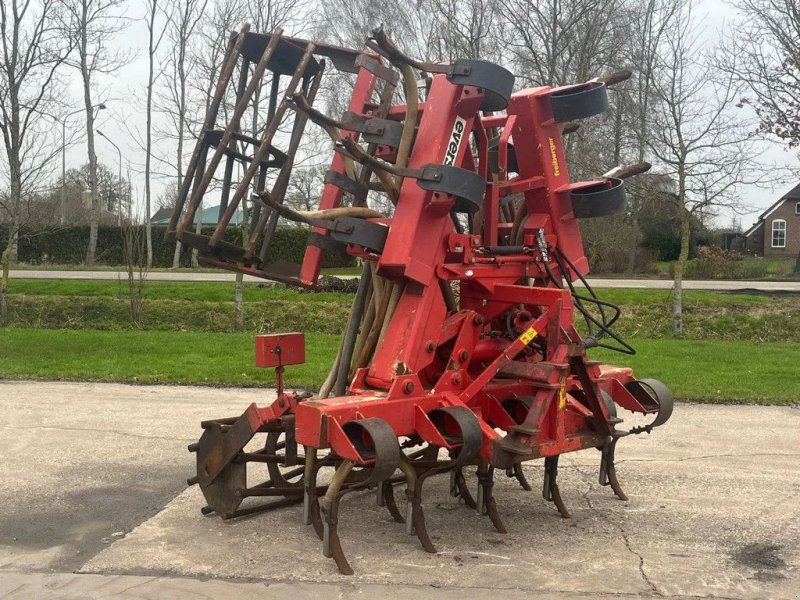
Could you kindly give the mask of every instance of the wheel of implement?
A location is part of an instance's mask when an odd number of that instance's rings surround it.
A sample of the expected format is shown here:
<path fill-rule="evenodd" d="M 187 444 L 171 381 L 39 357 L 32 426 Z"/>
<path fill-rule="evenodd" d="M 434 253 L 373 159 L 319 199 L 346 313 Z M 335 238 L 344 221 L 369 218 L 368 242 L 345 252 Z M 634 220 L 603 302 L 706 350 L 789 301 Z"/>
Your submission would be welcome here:
<path fill-rule="evenodd" d="M 478 419 L 473 411 L 463 406 L 452 406 L 432 410 L 428 415 L 430 419 L 448 443 L 459 445 L 451 452 L 452 466 L 456 467 L 472 463 L 479 454 L 483 438 L 483 433 Z"/>
<path fill-rule="evenodd" d="M 637 385 L 649 395 L 657 406 L 657 413 L 655 419 L 646 427 L 653 428 L 662 425 L 668 421 L 673 411 L 674 401 L 672 393 L 666 385 L 660 381 L 655 379 L 646 378 L 633 381 L 626 385 L 629 390 Z M 656 413 L 656 410 L 651 411 Z"/>
<path fill-rule="evenodd" d="M 621 212 L 627 205 L 625 188 L 622 180 L 615 178 L 607 178 L 607 181 L 573 191 L 570 195 L 573 207 L 573 212 L 576 218 L 591 218 L 607 216 Z"/>
<path fill-rule="evenodd" d="M 569 89 L 551 94 L 550 97 L 554 120 L 561 123 L 577 120 L 601 114 L 608 108 L 607 87 L 601 82 L 594 82 L 590 88 L 575 91 Z"/>
<path fill-rule="evenodd" d="M 266 453 L 273 455 L 284 455 L 284 464 L 271 462 L 266 464 L 270 479 L 277 488 L 292 487 L 299 487 L 303 485 L 303 473 L 297 466 L 296 458 L 297 452 L 297 446 L 292 432 L 287 433 L 271 432 L 267 434 L 265 446 Z M 287 460 L 293 454 L 295 458 Z"/>
<path fill-rule="evenodd" d="M 484 100 L 480 108 L 486 111 L 498 111 L 506 109 L 514 84 L 515 78 L 514 74 L 497 64 L 482 60 L 458 59 L 453 65 L 453 73 L 447 77 L 453 84 L 479 87 L 484 92 Z"/>
<path fill-rule="evenodd" d="M 399 468 L 401 451 L 398 438 L 391 426 L 384 419 L 374 418 L 347 422 L 341 427 L 360 456 L 360 462 L 372 466 L 372 472 L 368 479 L 369 483 L 376 483 L 387 479 Z"/>

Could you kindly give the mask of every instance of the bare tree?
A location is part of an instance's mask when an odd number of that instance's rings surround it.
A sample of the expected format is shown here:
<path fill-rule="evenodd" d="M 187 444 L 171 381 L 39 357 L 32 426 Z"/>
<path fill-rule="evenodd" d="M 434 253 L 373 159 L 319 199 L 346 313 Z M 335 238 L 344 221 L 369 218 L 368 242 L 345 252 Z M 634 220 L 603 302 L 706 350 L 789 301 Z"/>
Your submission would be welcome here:
<path fill-rule="evenodd" d="M 447 49 L 450 59 L 468 59 L 499 60 L 502 52 L 503 26 L 499 11 L 499 0 L 432 0 L 431 4 L 436 18 L 444 25 L 439 31 L 443 46 Z"/>
<path fill-rule="evenodd" d="M 66 25 L 65 30 L 67 35 L 71 37 L 77 52 L 76 58 L 67 62 L 80 71 L 82 81 L 89 169 L 89 187 L 91 195 L 90 233 L 86 259 L 87 264 L 94 264 L 97 241 L 97 232 L 99 217 L 99 203 L 97 185 L 97 158 L 95 150 L 95 122 L 98 106 L 94 97 L 97 75 L 113 73 L 119 69 L 128 58 L 128 54 L 110 49 L 109 44 L 124 27 L 125 21 L 121 15 L 125 0 L 64 0 Z"/>
<path fill-rule="evenodd" d="M 0 128 L 6 160 L 0 162 L 8 181 L 7 201 L 3 202 L 3 208 L 10 224 L 7 244 L 2 253 L 2 276 L 0 280 L 0 322 L 5 318 L 6 302 L 10 263 L 14 257 L 22 215 L 23 200 L 42 180 L 46 180 L 53 155 L 60 150 L 56 143 L 48 144 L 48 137 L 54 128 L 43 123 L 43 112 L 58 105 L 60 88 L 57 74 L 72 49 L 70 41 L 60 34 L 57 0 L 3 0 L 0 4 L 0 31 L 2 50 L 0 61 Z"/>
<path fill-rule="evenodd" d="M 735 108 L 741 90 L 731 73 L 720 73 L 700 48 L 692 2 L 686 2 L 676 13 L 657 57 L 654 87 L 659 102 L 653 108 L 650 147 L 675 183 L 674 193 L 666 196 L 677 205 L 679 213 L 681 247 L 679 257 L 674 266 L 673 335 L 682 338 L 682 280 L 689 255 L 691 220 L 701 214 L 708 214 L 721 207 L 737 208 L 737 186 L 744 183 L 756 183 L 765 181 L 765 169 L 758 164 L 758 138 L 755 124 Z"/>
<path fill-rule="evenodd" d="M 796 0 L 739 0 L 736 4 L 743 16 L 727 38 L 721 67 L 743 84 L 746 92 L 742 101 L 751 105 L 759 117 L 764 130 L 787 142 L 790 147 L 800 147 L 800 8 Z"/>
<path fill-rule="evenodd" d="M 507 37 L 509 49 L 512 53 L 518 74 L 534 85 L 558 85 L 582 80 L 598 71 L 603 65 L 603 54 L 598 49 L 598 45 L 613 41 L 612 36 L 602 35 L 602 31 L 615 15 L 618 0 L 499 0 L 499 4 L 507 20 L 511 34 Z"/>
<path fill-rule="evenodd" d="M 220 0 L 213 5 L 213 12 L 205 19 L 191 48 L 191 59 L 196 70 L 196 75 L 190 83 L 191 96 L 200 99 L 191 105 L 199 105 L 200 109 L 192 120 L 186 123 L 194 140 L 205 134 L 200 128 L 211 101 L 232 31 L 240 26 L 244 19 L 240 3 L 235 0 Z M 203 203 L 202 198 L 195 217 L 195 233 L 201 233 L 203 222 Z M 222 115 L 226 115 L 233 101 L 229 88 L 226 92 L 228 96 L 224 98 L 221 107 Z M 193 248 L 191 256 L 191 266 L 198 266 L 198 250 Z M 212 185 L 218 183 L 212 180 Z"/>
<path fill-rule="evenodd" d="M 148 75 L 146 97 L 145 165 L 145 223 L 147 258 L 146 264 L 148 269 L 152 267 L 153 254 L 152 241 L 151 206 L 152 192 L 151 187 L 153 144 L 153 100 L 154 84 L 162 71 L 161 67 L 156 73 L 156 55 L 167 30 L 162 18 L 168 17 L 159 5 L 158 0 L 147 0 L 146 5 L 147 11 L 145 17 L 148 33 Z M 162 21 L 158 20 L 161 15 Z"/>
<path fill-rule="evenodd" d="M 654 100 L 653 82 L 659 50 L 676 13 L 684 0 L 647 0 L 642 4 L 631 3 L 627 12 L 630 27 L 627 48 L 627 60 L 633 72 L 632 80 L 616 91 L 617 100 L 624 105 L 626 110 L 619 110 L 618 116 L 627 115 L 626 123 L 620 123 L 617 136 L 625 125 L 634 132 L 633 146 L 635 154 L 629 158 L 635 162 L 643 162 L 648 158 L 651 120 L 649 116 L 651 105 Z M 628 245 L 628 274 L 634 274 L 641 241 L 640 218 L 644 196 L 652 194 L 652 188 L 634 180 L 629 198 L 630 231 L 626 241 Z"/>
<path fill-rule="evenodd" d="M 167 38 L 169 42 L 169 53 L 167 60 L 165 83 L 160 89 L 158 101 L 158 110 L 168 118 L 168 130 L 161 132 L 162 136 L 176 141 L 174 169 L 178 184 L 182 182 L 184 175 L 183 165 L 186 141 L 189 134 L 191 117 L 189 106 L 192 99 L 190 95 L 190 80 L 194 77 L 196 64 L 192 59 L 190 44 L 197 33 L 206 12 L 208 0 L 170 0 L 168 9 L 172 16 L 167 27 Z M 173 259 L 173 268 L 179 266 L 181 243 L 178 239 Z"/>
<path fill-rule="evenodd" d="M 796 0 L 738 0 L 737 7 L 741 13 L 741 18 L 726 40 L 720 62 L 721 68 L 737 79 L 745 88 L 741 102 L 752 107 L 760 119 L 762 130 L 780 139 L 790 148 L 800 147 L 800 8 Z M 800 274 L 800 252 L 795 263 L 795 274 Z M 799 170 L 795 168 L 794 177 L 798 175 Z"/>

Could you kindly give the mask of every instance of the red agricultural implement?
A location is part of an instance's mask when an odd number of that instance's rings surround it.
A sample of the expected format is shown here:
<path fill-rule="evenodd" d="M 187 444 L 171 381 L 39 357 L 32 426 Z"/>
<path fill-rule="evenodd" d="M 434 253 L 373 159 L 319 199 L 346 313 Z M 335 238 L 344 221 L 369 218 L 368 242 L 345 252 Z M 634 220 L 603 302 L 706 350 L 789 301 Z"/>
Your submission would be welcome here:
<path fill-rule="evenodd" d="M 198 455 L 196 478 L 208 504 L 202 511 L 230 518 L 297 502 L 342 573 L 352 573 L 338 540 L 338 511 L 343 494 L 375 487 L 379 502 L 430 552 L 436 552 L 426 528 L 421 501 L 423 484 L 434 475 L 449 474 L 451 492 L 505 532 L 492 492 L 494 471 L 498 468 L 530 490 L 521 463 L 544 458 L 543 496 L 569 517 L 556 481 L 560 454 L 593 447 L 601 451 L 599 480 L 624 499 L 615 471 L 614 456 L 618 439 L 662 425 L 672 412 L 672 395 L 660 381 L 635 379 L 630 369 L 608 366 L 587 358 L 587 349 L 604 347 L 633 352 L 612 330 L 620 309 L 598 298 L 584 278 L 588 271 L 577 219 L 606 216 L 625 209 L 624 177 L 647 169 L 647 165 L 615 170 L 616 176 L 575 183 L 569 180 L 562 136 L 577 127 L 577 120 L 602 113 L 607 107 L 607 86 L 625 78 L 625 73 L 568 86 L 513 90 L 515 76 L 500 66 L 480 60 L 458 60 L 451 64 L 422 63 L 405 55 L 378 29 L 361 52 L 273 34 L 253 34 L 245 29 L 233 38 L 167 234 L 196 249 L 203 263 L 289 284 L 314 287 L 326 252 L 344 252 L 363 261 L 362 275 L 336 360 L 318 396 L 284 391 L 284 367 L 305 361 L 302 333 L 256 337 L 256 364 L 278 369 L 278 398 L 268 406 L 251 405 L 239 416 L 202 422 L 203 436 L 189 448 Z M 316 211 L 297 211 L 283 203 L 308 120 L 325 129 L 335 149 Z M 269 262 L 270 246 L 279 218 L 305 223 L 312 229 L 302 263 Z M 344 115 L 336 120 L 313 107 L 329 62 L 354 85 Z M 242 134 L 241 122 L 266 74 L 272 78 L 261 139 Z M 224 173 L 212 192 L 221 198 L 220 222 L 209 236 L 194 228 L 195 215 L 224 161 Z M 244 244 L 226 237 L 233 216 L 244 201 L 251 207 Z M 623 431 L 616 407 L 652 416 L 649 424 Z M 218 111 L 230 97 L 227 125 L 215 130 Z M 405 511 L 398 510 L 394 494 L 397 486 L 405 488 Z M 270 477 L 254 485 L 250 480 L 264 465 Z M 372 210 L 375 198 L 383 199 L 391 215 Z M 473 497 L 468 480 L 477 473 L 477 492 Z M 230 82 L 238 66 L 238 82 Z"/>

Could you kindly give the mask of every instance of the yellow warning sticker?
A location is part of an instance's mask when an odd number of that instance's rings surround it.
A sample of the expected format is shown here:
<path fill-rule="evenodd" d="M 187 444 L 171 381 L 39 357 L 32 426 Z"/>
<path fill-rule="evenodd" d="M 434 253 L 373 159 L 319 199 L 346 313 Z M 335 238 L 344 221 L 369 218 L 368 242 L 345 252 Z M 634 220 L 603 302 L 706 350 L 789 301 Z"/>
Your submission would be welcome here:
<path fill-rule="evenodd" d="M 566 397 L 567 396 L 566 391 L 566 381 L 565 379 L 561 381 L 559 392 L 559 409 L 562 410 L 565 408 L 567 400 Z"/>
<path fill-rule="evenodd" d="M 536 337 L 538 332 L 532 327 L 527 330 L 523 332 L 519 339 L 526 345 L 532 341 Z"/>

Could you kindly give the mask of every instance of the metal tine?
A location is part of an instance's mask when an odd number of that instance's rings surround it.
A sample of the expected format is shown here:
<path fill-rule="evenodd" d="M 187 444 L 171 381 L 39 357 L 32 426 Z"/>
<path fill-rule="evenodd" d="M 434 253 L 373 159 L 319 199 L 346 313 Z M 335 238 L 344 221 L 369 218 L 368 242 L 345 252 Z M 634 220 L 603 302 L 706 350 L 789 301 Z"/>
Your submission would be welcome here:
<path fill-rule="evenodd" d="M 553 502 L 558 510 L 562 518 L 570 518 L 571 514 L 564 503 L 557 483 L 557 479 L 559 455 L 545 457 L 545 471 L 543 489 L 543 497 L 547 500 Z"/>
<path fill-rule="evenodd" d="M 304 132 L 307 116 L 300 112 L 296 113 L 289 145 L 286 154 L 286 161 L 282 166 L 273 186 L 270 197 L 282 205 L 287 190 L 295 157 Z M 272 224 L 273 219 L 277 225 L 278 216 L 273 210 L 263 211 L 256 226 L 251 234 L 245 258 L 252 258 L 259 239 L 267 226 Z M 321 61 L 321 67 L 312 80 L 308 95 L 308 100 L 313 103 L 321 84 L 324 71 L 324 61 Z M 267 252 L 262 252 L 261 259 L 265 260 Z M 265 241 L 272 235 L 270 229 L 270 235 L 264 237 Z"/>
<path fill-rule="evenodd" d="M 245 24 L 236 37 L 231 37 L 225 56 L 221 73 L 214 94 L 207 110 L 201 132 L 204 133 L 212 128 L 216 120 L 220 104 L 226 88 L 235 67 L 237 58 L 243 44 L 245 36 L 249 31 L 251 25 Z M 204 148 L 205 144 L 204 135 L 201 134 L 196 145 L 187 167 L 175 207 L 167 228 L 166 236 L 175 229 L 189 192 L 193 176 L 201 161 L 201 154 L 204 154 Z"/>
<path fill-rule="evenodd" d="M 273 138 L 288 106 L 287 100 L 294 92 L 313 55 L 316 47 L 315 43 L 308 43 L 304 54 L 297 67 L 289 84 L 285 95 L 262 137 L 261 144 L 254 154 L 252 161 L 238 185 L 233 198 L 221 218 L 209 242 L 209 246 L 215 247 L 221 239 L 240 202 L 245 195 L 256 172 L 265 155 L 269 150 Z"/>
<path fill-rule="evenodd" d="M 178 229 L 178 238 L 183 232 L 191 223 L 195 212 L 213 177 L 215 171 L 227 149 L 228 144 L 234 132 L 238 131 L 241 118 L 248 105 L 250 98 L 261 83 L 261 78 L 279 43 L 283 32 L 279 27 L 272 35 L 264 53 L 258 63 L 244 93 L 238 100 L 232 115 L 212 158 L 205 172 L 199 187 L 192 190 L 192 195 L 189 206 Z M 251 163 L 250 168 L 259 164 L 264 156 L 260 156 Z"/>

